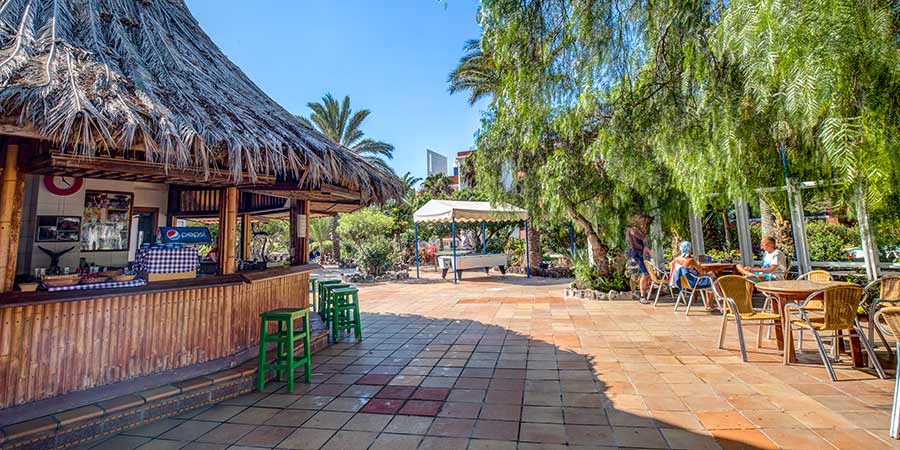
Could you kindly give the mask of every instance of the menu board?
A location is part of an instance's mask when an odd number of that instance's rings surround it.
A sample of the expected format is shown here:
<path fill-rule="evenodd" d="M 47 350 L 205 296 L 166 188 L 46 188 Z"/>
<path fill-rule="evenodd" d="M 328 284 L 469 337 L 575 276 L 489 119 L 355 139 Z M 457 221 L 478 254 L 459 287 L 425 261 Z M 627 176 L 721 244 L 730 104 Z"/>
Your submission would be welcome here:
<path fill-rule="evenodd" d="M 81 232 L 81 251 L 127 251 L 129 246 L 130 220 L 133 201 L 133 194 L 129 193 L 87 190 L 85 194 L 85 204 Z"/>

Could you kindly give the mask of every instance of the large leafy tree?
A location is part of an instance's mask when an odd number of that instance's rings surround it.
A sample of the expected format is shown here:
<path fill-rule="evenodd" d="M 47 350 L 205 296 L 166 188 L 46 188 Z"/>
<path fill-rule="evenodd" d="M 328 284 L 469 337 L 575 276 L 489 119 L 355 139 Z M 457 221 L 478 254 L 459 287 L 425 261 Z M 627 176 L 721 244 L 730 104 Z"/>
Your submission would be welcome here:
<path fill-rule="evenodd" d="M 499 74 L 492 60 L 490 52 L 485 52 L 482 48 L 482 41 L 477 39 L 467 41 L 464 47 L 464 54 L 461 58 L 456 68 L 452 70 L 448 77 L 449 90 L 451 94 L 461 92 L 469 92 L 469 105 L 473 105 L 483 98 L 492 97 L 500 86 Z"/>
<path fill-rule="evenodd" d="M 445 173 L 435 173 L 425 178 L 422 185 L 422 190 L 428 193 L 432 198 L 443 199 L 449 198 L 453 194 L 452 181 Z"/>
<path fill-rule="evenodd" d="M 392 159 L 394 146 L 388 143 L 367 138 L 361 128 L 364 121 L 372 112 L 366 108 L 354 112 L 351 108 L 349 96 L 345 96 L 340 104 L 329 92 L 318 102 L 310 102 L 307 106 L 313 111 L 308 119 L 301 116 L 300 120 L 309 126 L 315 128 L 333 141 L 364 157 L 372 163 L 387 167 L 386 159 Z"/>

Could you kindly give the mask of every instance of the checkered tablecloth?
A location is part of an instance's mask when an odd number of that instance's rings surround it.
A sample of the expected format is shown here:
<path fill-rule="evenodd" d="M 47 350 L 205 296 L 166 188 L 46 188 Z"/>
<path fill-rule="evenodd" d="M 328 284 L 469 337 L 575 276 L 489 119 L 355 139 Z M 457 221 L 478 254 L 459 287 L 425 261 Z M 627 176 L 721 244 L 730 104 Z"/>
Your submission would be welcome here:
<path fill-rule="evenodd" d="M 67 286 L 51 287 L 47 288 L 47 290 L 52 292 L 57 291 L 62 291 L 85 290 L 96 289 L 117 288 L 130 287 L 143 286 L 147 284 L 147 281 L 143 279 L 138 278 L 133 280 L 120 282 L 112 281 L 99 283 L 85 284 L 80 284 Z"/>
<path fill-rule="evenodd" d="M 199 267 L 199 260 L 196 248 L 188 246 L 188 247 L 173 248 L 143 249 L 138 250 L 135 259 L 135 269 L 141 272 L 150 273 L 172 273 L 197 271 Z"/>

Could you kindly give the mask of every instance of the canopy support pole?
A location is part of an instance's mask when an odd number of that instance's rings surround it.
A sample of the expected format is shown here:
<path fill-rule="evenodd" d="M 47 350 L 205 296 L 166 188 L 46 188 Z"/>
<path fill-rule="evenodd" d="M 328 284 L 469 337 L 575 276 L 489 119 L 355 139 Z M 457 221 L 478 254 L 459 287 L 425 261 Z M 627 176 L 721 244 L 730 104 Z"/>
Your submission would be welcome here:
<path fill-rule="evenodd" d="M 414 223 L 415 250 L 416 275 L 416 279 L 420 278 L 420 266 L 419 247 L 418 228 L 418 224 Z"/>
<path fill-rule="evenodd" d="M 482 226 L 482 236 L 483 250 L 483 254 L 487 254 L 487 250 L 486 229 L 486 221 L 483 220 L 481 224 Z"/>
<path fill-rule="evenodd" d="M 574 233 L 573 226 L 573 222 L 570 220 L 568 231 L 569 231 L 569 240 L 570 252 L 570 256 L 574 262 L 575 256 Z"/>
<path fill-rule="evenodd" d="M 457 263 L 456 240 L 456 221 L 454 216 L 451 223 L 451 242 L 453 261 L 452 267 L 454 284 L 458 283 L 457 282 Z"/>
<path fill-rule="evenodd" d="M 524 220 L 525 230 L 525 239 L 526 243 L 525 252 L 526 267 L 527 277 L 531 278 L 530 254 L 529 249 L 530 251 L 529 238 L 529 228 L 528 219 Z"/>

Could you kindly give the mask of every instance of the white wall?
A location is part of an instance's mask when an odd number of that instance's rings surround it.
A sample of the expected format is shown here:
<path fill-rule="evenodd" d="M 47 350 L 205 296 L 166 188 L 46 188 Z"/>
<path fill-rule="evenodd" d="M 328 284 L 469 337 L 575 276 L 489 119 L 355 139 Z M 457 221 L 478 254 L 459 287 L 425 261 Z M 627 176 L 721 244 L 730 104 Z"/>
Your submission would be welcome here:
<path fill-rule="evenodd" d="M 48 267 L 50 258 L 36 246 L 40 245 L 52 251 L 60 251 L 74 245 L 75 249 L 60 258 L 60 267 L 77 268 L 81 257 L 98 265 L 107 266 L 122 266 L 128 263 L 128 252 L 80 252 L 80 242 L 34 242 L 36 221 L 36 216 L 43 215 L 74 216 L 83 218 L 85 190 L 93 190 L 127 192 L 135 194 L 133 207 L 158 208 L 160 212 L 158 222 L 160 226 L 165 225 L 168 194 L 168 185 L 158 184 L 92 179 L 85 179 L 83 187 L 77 192 L 69 196 L 58 196 L 48 191 L 43 183 L 43 176 L 35 175 L 27 175 L 26 180 L 22 228 L 20 234 L 19 258 L 17 272 L 22 273 L 29 272 L 35 267 Z M 26 254 L 31 251 L 30 261 Z"/>

